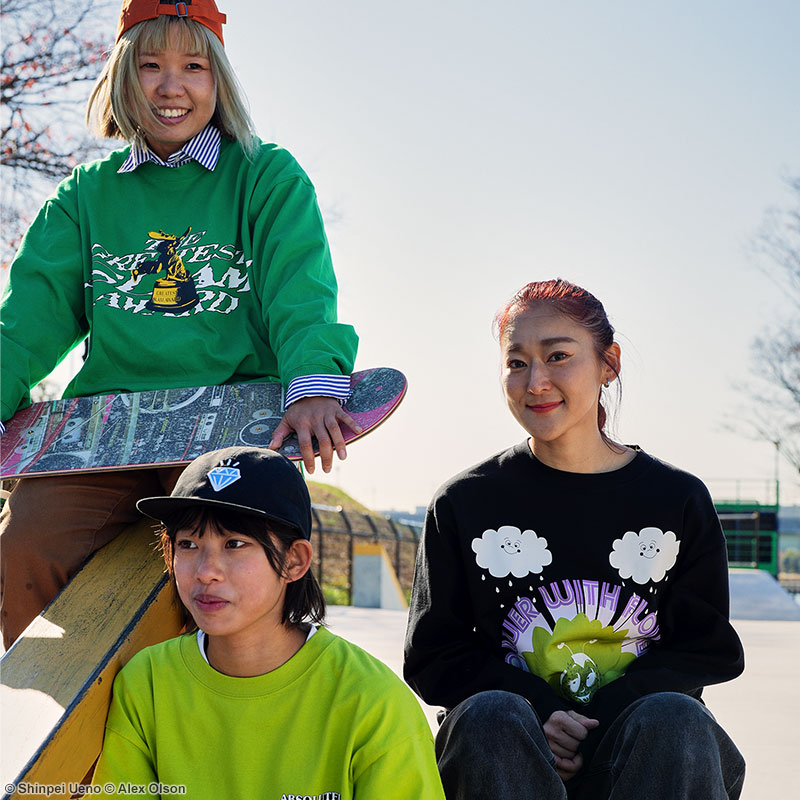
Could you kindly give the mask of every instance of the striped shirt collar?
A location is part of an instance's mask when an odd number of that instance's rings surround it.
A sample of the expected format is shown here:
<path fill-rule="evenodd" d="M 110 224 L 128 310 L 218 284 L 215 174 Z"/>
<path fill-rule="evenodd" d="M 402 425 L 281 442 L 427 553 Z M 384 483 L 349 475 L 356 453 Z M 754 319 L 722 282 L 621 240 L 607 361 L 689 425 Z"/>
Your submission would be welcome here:
<path fill-rule="evenodd" d="M 205 128 L 188 141 L 181 149 L 169 156 L 167 160 L 163 160 L 153 152 L 142 138 L 137 136 L 132 143 L 128 157 L 119 169 L 118 173 L 132 172 L 142 164 L 151 161 L 162 166 L 175 168 L 194 160 L 210 171 L 214 170 L 218 160 L 220 151 L 221 133 L 215 126 L 209 123 Z"/>

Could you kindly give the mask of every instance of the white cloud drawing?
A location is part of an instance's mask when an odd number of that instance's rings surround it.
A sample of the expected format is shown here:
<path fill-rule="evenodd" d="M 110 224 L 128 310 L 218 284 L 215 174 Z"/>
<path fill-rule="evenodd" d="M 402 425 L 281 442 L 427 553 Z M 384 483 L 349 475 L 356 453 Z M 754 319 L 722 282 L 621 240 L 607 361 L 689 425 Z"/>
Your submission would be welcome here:
<path fill-rule="evenodd" d="M 676 561 L 680 544 L 672 531 L 664 532 L 655 527 L 645 527 L 638 534 L 631 531 L 626 532 L 622 538 L 615 540 L 609 558 L 611 565 L 616 568 L 623 579 L 631 578 L 637 583 L 643 585 L 649 581 L 658 582 L 663 580 L 667 571 L 673 567 Z"/>
<path fill-rule="evenodd" d="M 552 555 L 547 548 L 547 540 L 537 536 L 533 530 L 521 531 L 515 526 L 502 526 L 495 530 L 486 530 L 480 538 L 473 539 L 472 548 L 475 553 L 478 566 L 489 571 L 492 576 L 500 578 L 510 575 L 520 578 L 532 573 L 540 573 L 544 567 L 552 562 Z"/>

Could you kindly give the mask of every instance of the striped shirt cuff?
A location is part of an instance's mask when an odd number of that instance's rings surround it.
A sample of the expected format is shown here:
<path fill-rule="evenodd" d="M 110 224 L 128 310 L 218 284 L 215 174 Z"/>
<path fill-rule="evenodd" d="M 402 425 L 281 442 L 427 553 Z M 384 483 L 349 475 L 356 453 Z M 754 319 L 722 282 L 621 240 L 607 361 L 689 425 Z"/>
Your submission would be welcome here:
<path fill-rule="evenodd" d="M 0 423 L 0 436 L 4 434 L 5 432 L 5 427 L 1 421 Z"/>
<path fill-rule="evenodd" d="M 342 401 L 346 400 L 350 393 L 350 377 L 346 375 L 309 375 L 295 378 L 290 382 L 285 399 L 285 407 L 302 398 L 314 396 L 324 396 L 336 398 Z"/>

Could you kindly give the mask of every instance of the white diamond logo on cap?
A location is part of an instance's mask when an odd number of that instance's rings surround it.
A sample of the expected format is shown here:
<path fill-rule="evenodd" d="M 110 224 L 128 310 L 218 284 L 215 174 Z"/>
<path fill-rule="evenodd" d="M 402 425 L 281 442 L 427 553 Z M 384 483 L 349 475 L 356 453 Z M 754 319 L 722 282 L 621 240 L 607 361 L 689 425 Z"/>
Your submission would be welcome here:
<path fill-rule="evenodd" d="M 217 466 L 208 472 L 207 477 L 214 491 L 218 492 L 227 487 L 241 478 L 241 473 L 239 469 L 234 466 Z"/>

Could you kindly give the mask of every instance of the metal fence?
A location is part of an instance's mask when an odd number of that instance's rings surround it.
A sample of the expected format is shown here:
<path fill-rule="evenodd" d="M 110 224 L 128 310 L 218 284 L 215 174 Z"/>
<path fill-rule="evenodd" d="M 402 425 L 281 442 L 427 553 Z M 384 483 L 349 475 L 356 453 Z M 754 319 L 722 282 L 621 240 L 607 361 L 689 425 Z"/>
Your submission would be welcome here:
<path fill-rule="evenodd" d="M 759 569 L 766 570 L 777 579 L 779 573 L 778 556 L 778 535 L 776 529 L 776 516 L 774 512 L 748 511 L 738 513 L 718 509 L 718 515 L 726 537 L 729 565 L 733 567 Z M 766 522 L 768 529 L 763 527 Z"/>
<path fill-rule="evenodd" d="M 376 514 L 344 510 L 340 507 L 312 505 L 313 526 L 311 539 L 314 550 L 313 569 L 329 603 L 351 605 L 353 589 L 353 553 L 356 542 L 378 543 L 383 545 L 393 566 L 399 582 L 407 597 L 410 593 L 417 550 L 421 533 L 421 524 L 408 521 L 399 521 Z"/>

